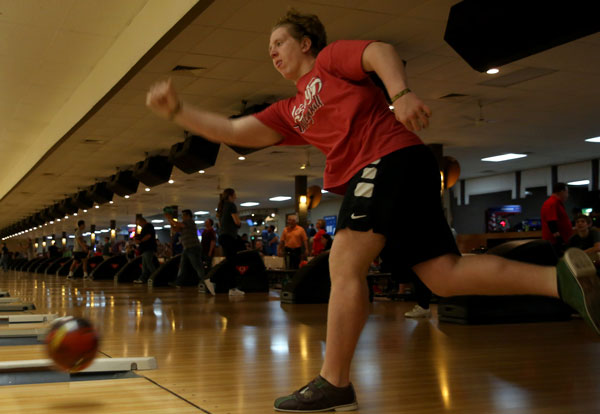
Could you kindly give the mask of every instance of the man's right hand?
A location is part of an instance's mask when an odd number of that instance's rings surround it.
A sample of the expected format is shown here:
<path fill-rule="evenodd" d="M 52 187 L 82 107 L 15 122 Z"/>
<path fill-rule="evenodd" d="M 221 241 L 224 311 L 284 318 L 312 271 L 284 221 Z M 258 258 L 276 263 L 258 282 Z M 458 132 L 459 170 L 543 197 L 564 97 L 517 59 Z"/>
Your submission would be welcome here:
<path fill-rule="evenodd" d="M 181 103 L 173 86 L 170 78 L 166 81 L 162 81 L 155 84 L 148 91 L 146 99 L 146 104 L 154 113 L 163 118 L 170 120 L 175 112 L 181 109 L 180 107 Z"/>

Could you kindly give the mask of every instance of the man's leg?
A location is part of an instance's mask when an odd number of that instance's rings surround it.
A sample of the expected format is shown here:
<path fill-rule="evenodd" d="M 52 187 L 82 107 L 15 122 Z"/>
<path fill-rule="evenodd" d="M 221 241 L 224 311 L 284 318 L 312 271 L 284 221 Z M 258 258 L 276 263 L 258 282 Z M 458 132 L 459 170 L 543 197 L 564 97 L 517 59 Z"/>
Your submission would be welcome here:
<path fill-rule="evenodd" d="M 321 372 L 321 376 L 334 385 L 339 387 L 348 386 L 350 366 L 355 348 L 368 315 L 369 304 L 368 299 L 368 287 L 366 282 L 369 266 L 378 255 L 385 245 L 385 236 L 371 232 L 359 232 L 345 228 L 336 233 L 329 260 L 331 283 L 331 291 L 328 309 L 327 335 L 325 359 Z"/>
<path fill-rule="evenodd" d="M 70 267 L 68 276 L 66 277 L 69 279 L 73 279 L 74 277 L 74 272 L 77 267 L 79 264 L 79 259 L 74 258 Z"/>
<path fill-rule="evenodd" d="M 436 294 L 442 296 L 469 295 L 473 294 L 484 295 L 514 295 L 525 294 L 558 297 L 556 273 L 556 268 L 535 265 L 506 259 L 493 255 L 484 255 L 462 256 L 447 254 L 415 265 L 413 269 L 425 284 Z"/>
<path fill-rule="evenodd" d="M 595 266 L 584 251 L 577 249 L 568 249 L 556 268 L 546 267 L 508 260 L 492 255 L 485 255 L 461 257 L 449 254 L 429 260 L 412 267 L 434 293 L 443 296 L 476 294 L 485 295 L 513 295 L 526 294 L 559 297 L 578 312 L 595 331 L 600 335 L 600 280 L 597 276 Z"/>
<path fill-rule="evenodd" d="M 175 280 L 174 283 L 175 286 L 180 286 L 182 285 L 184 276 L 183 275 L 188 273 L 189 271 L 189 264 L 188 249 L 184 249 L 181 255 L 180 259 L 180 263 L 177 275 Z"/>
<path fill-rule="evenodd" d="M 354 390 L 349 381 L 350 367 L 355 348 L 368 315 L 369 308 L 366 278 L 370 265 L 380 252 L 385 243 L 385 236 L 371 232 L 358 232 L 345 228 L 337 232 L 330 254 L 329 261 L 331 284 L 331 291 L 328 310 L 327 337 L 325 359 L 320 375 L 304 387 L 290 395 L 279 398 L 275 401 L 274 408 L 279 411 L 298 412 L 335 411 L 350 411 L 358 408 Z"/>
<path fill-rule="evenodd" d="M 83 259 L 82 260 L 82 266 L 84 278 L 86 278 L 87 279 L 89 277 L 88 272 L 88 267 L 87 265 L 88 259 L 87 257 Z"/>
<path fill-rule="evenodd" d="M 153 271 L 153 267 L 154 267 L 152 262 L 153 256 L 153 252 L 149 251 L 147 251 L 142 253 L 142 273 L 139 280 L 141 280 L 142 283 L 146 283 L 148 280 Z"/>

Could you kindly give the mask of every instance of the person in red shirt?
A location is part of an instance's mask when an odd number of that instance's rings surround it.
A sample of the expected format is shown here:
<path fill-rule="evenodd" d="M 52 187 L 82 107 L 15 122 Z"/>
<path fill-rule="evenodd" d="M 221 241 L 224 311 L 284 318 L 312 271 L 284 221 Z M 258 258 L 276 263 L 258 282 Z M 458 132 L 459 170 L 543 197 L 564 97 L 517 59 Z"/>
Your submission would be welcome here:
<path fill-rule="evenodd" d="M 326 241 L 322 236 L 327 233 L 325 229 L 326 225 L 325 220 L 319 219 L 316 223 L 317 232 L 313 238 L 312 249 L 312 256 L 316 256 L 324 250 Z"/>
<path fill-rule="evenodd" d="M 542 234 L 542 239 L 549 241 L 559 256 L 563 254 L 565 244 L 571 237 L 573 233 L 572 225 L 564 205 L 569 196 L 568 187 L 565 183 L 556 183 L 553 188 L 553 193 L 543 204 L 541 210 Z"/>
<path fill-rule="evenodd" d="M 593 263 L 582 250 L 569 249 L 556 269 L 507 260 L 495 255 L 477 255 L 461 257 L 441 207 L 439 166 L 432 153 L 413 132 L 428 127 L 432 111 L 409 87 L 403 63 L 392 44 L 368 40 L 340 40 L 327 45 L 325 29 L 316 15 L 303 15 L 291 9 L 272 29 L 269 45 L 269 53 L 276 71 L 296 85 L 297 95 L 273 104 L 258 114 L 231 119 L 216 113 L 202 110 L 180 100 L 170 80 L 154 84 L 148 92 L 146 104 L 156 114 L 210 140 L 231 145 L 260 148 L 272 145 L 314 145 L 326 155 L 324 189 L 345 195 L 338 216 L 337 230 L 329 258 L 331 289 L 328 312 L 325 358 L 319 376 L 293 393 L 275 400 L 274 408 L 279 411 L 308 412 L 356 410 L 358 406 L 350 377 L 351 360 L 369 312 L 368 289 L 365 279 L 370 265 L 385 246 L 397 252 L 397 259 L 411 268 L 432 291 L 440 296 L 467 295 L 533 294 L 559 297 L 579 311 L 596 332 L 600 332 L 600 286 Z M 385 95 L 369 77 L 375 73 L 384 84 L 393 106 L 391 111 Z M 427 217 L 427 220 L 398 220 L 397 217 Z"/>

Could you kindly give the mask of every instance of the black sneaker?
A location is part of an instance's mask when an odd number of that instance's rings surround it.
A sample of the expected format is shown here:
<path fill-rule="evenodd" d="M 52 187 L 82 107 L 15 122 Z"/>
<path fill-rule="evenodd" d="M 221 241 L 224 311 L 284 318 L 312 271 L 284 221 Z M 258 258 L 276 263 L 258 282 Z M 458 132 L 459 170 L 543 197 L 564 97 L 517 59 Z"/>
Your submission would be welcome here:
<path fill-rule="evenodd" d="M 559 295 L 562 300 L 576 310 L 597 333 L 600 334 L 600 278 L 598 278 L 595 267 L 592 261 L 584 251 L 574 248 L 567 250 L 563 257 L 557 266 L 557 279 Z"/>
<path fill-rule="evenodd" d="M 352 384 L 342 388 L 332 385 L 320 375 L 299 390 L 290 395 L 278 398 L 274 404 L 274 409 L 278 411 L 291 412 L 318 412 L 335 411 L 339 412 L 344 411 L 352 411 L 357 410 L 358 406 L 355 393 Z"/>

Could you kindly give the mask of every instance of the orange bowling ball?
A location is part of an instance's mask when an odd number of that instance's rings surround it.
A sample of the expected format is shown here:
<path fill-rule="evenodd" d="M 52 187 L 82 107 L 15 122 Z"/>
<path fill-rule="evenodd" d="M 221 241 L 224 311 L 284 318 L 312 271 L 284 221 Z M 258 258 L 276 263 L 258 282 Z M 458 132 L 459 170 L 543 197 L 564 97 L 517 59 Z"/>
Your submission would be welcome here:
<path fill-rule="evenodd" d="M 55 320 L 52 324 L 45 340 L 49 357 L 53 360 L 59 369 L 72 373 L 81 371 L 90 365 L 93 361 L 97 353 L 99 345 L 99 337 L 93 325 L 86 319 L 68 316 Z"/>

